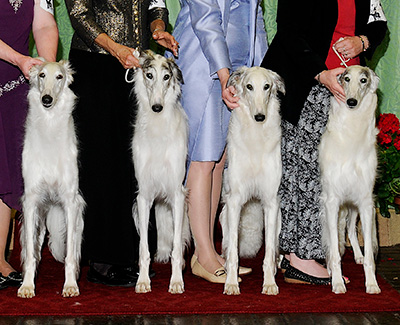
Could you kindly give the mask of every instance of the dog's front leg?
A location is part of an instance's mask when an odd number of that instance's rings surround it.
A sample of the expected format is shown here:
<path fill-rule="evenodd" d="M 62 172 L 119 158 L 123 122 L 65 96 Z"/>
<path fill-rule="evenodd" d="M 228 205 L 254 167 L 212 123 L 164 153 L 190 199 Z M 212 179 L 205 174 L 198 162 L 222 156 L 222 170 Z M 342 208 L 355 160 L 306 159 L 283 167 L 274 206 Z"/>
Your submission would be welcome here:
<path fill-rule="evenodd" d="M 268 202 L 266 201 L 263 202 L 264 209 L 265 227 L 265 255 L 263 265 L 264 279 L 262 291 L 262 294 L 272 295 L 276 295 L 279 293 L 279 289 L 275 281 L 276 266 L 277 238 L 276 234 L 277 224 L 279 217 L 279 203 L 277 198 Z M 268 209 L 267 204 L 270 204 Z"/>
<path fill-rule="evenodd" d="M 341 259 L 339 251 L 338 221 L 339 203 L 337 199 L 333 199 L 328 197 L 328 198 L 324 205 L 325 207 L 327 234 L 329 242 L 328 246 L 327 257 L 327 262 L 328 270 L 332 277 L 332 291 L 337 294 L 344 293 L 346 292 L 346 287 L 342 276 L 341 263 Z"/>
<path fill-rule="evenodd" d="M 35 194 L 31 193 L 29 199 L 26 195 L 23 204 L 23 221 L 21 231 L 21 241 L 22 251 L 21 253 L 23 265 L 23 282 L 17 293 L 18 297 L 25 298 L 31 298 L 35 296 L 35 286 L 34 281 L 36 269 L 38 262 L 35 256 L 40 255 L 40 249 L 35 253 L 35 245 L 37 233 L 36 232 L 36 228 L 39 223 L 39 219 L 38 210 L 36 206 L 37 199 Z"/>
<path fill-rule="evenodd" d="M 227 277 L 226 280 L 223 293 L 229 295 L 239 295 L 240 293 L 239 285 L 238 280 L 238 232 L 240 217 L 241 203 L 240 196 L 236 195 L 237 196 L 231 195 L 227 198 L 226 205 L 228 232 L 230 237 L 229 239 L 227 251 L 226 264 Z"/>
<path fill-rule="evenodd" d="M 138 218 L 139 222 L 138 229 L 140 238 L 139 249 L 139 276 L 136 285 L 135 289 L 136 293 L 146 293 L 151 291 L 150 279 L 149 274 L 150 259 L 150 255 L 148 245 L 148 232 L 149 220 L 150 202 L 142 196 L 139 191 L 137 198 L 138 214 Z"/>
<path fill-rule="evenodd" d="M 372 199 L 369 202 L 363 201 L 367 203 L 360 208 L 360 217 L 362 224 L 364 243 L 364 265 L 366 293 L 373 294 L 379 294 L 381 291 L 378 285 L 375 274 L 375 266 L 373 245 L 373 241 L 376 242 L 376 238 L 372 237 L 376 235 L 376 231 L 373 230 L 374 225 L 371 223 L 375 222 L 375 208 L 374 210 Z"/>
<path fill-rule="evenodd" d="M 83 213 L 83 199 L 79 196 L 69 201 L 65 206 L 67 233 L 66 249 L 65 268 L 65 281 L 62 293 L 63 297 L 72 297 L 79 296 L 80 292 L 77 283 L 77 276 L 79 272 L 80 253 L 82 236 L 83 226 L 82 211 Z"/>
<path fill-rule="evenodd" d="M 184 292 L 184 285 L 182 273 L 183 262 L 182 249 L 182 238 L 183 224 L 185 201 L 185 194 L 180 187 L 175 196 L 173 210 L 174 230 L 173 247 L 171 259 L 172 273 L 169 288 L 169 292 L 173 294 L 182 293 Z"/>

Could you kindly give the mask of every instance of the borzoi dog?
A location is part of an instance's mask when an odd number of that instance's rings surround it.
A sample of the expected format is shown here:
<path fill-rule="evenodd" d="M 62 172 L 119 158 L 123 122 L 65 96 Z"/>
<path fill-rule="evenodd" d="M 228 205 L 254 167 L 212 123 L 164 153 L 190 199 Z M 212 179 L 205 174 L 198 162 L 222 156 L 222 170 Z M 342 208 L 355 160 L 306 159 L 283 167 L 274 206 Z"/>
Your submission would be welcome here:
<path fill-rule="evenodd" d="M 230 295 L 236 295 L 240 293 L 238 281 L 238 244 L 241 251 L 247 256 L 256 254 L 262 244 L 262 231 L 265 221 L 265 256 L 263 264 L 264 278 L 262 294 L 276 295 L 279 291 L 275 281 L 276 261 L 280 228 L 280 212 L 278 194 L 282 171 L 280 149 L 281 142 L 280 105 L 278 98 L 278 91 L 284 93 L 284 85 L 282 79 L 274 72 L 258 67 L 242 67 L 233 73 L 228 81 L 228 86 L 233 85 L 236 89 L 239 99 L 239 107 L 232 111 L 227 140 L 227 152 L 228 166 L 224 174 L 224 197 L 225 205 L 220 217 L 223 230 L 223 249 L 226 260 L 227 279 L 225 283 L 224 293 Z M 255 212 L 250 215 L 249 210 L 245 212 L 241 208 L 248 202 L 247 208 Z M 260 208 L 258 212 L 255 204 L 259 204 Z M 249 201 L 256 198 L 259 202 Z"/>
<path fill-rule="evenodd" d="M 141 53 L 139 60 L 142 68 L 137 70 L 134 77 L 134 90 L 137 100 L 138 108 L 132 144 L 132 150 L 134 166 L 139 189 L 137 199 L 137 207 L 134 206 L 134 220 L 140 236 L 139 255 L 139 277 L 135 289 L 137 293 L 143 293 L 151 291 L 149 272 L 150 257 L 148 243 L 149 212 L 152 205 L 155 200 L 156 221 L 158 241 L 158 247 L 155 259 L 160 262 L 167 262 L 171 256 L 172 272 L 169 288 L 170 293 L 184 293 L 184 284 L 181 270 L 184 266 L 183 251 L 190 237 L 190 233 L 186 210 L 186 190 L 182 184 L 185 176 L 185 166 L 187 155 L 188 127 L 186 115 L 180 102 L 182 77 L 182 73 L 172 59 L 167 59 L 150 51 Z"/>
<path fill-rule="evenodd" d="M 347 218 L 348 235 L 354 250 L 355 261 L 360 264 L 364 263 L 364 269 L 366 280 L 366 292 L 372 294 L 380 293 L 375 274 L 374 254 L 377 250 L 377 238 L 373 190 L 377 167 L 376 136 L 378 132 L 375 126 L 375 112 L 377 105 L 377 98 L 376 91 L 379 79 L 371 69 L 359 66 L 351 66 L 337 79 L 343 87 L 346 95 L 346 102 L 338 102 L 332 97 L 328 123 L 319 147 L 319 158 L 321 170 L 323 212 L 321 216 L 324 229 L 323 238 L 327 251 L 327 260 L 328 270 L 332 277 L 332 291 L 337 294 L 347 292 L 342 276 L 341 265 L 341 256 L 344 252 L 346 223 Z M 361 220 L 364 241 L 365 257 L 361 253 L 356 232 L 356 223 L 358 212 Z"/>
<path fill-rule="evenodd" d="M 65 298 L 79 295 L 77 280 L 79 269 L 83 223 L 82 215 L 85 203 L 79 192 L 78 186 L 77 143 L 73 119 L 71 115 L 76 97 L 69 87 L 73 79 L 72 72 L 67 61 L 56 63 L 47 62 L 31 69 L 30 78 L 30 90 L 28 94 L 29 109 L 25 127 L 25 134 L 22 161 L 22 168 L 25 190 L 22 200 L 23 208 L 23 219 L 21 231 L 22 258 L 24 278 L 21 286 L 18 291 L 18 297 L 29 298 L 35 296 L 35 288 L 34 281 L 37 264 L 39 264 L 41 249 L 47 229 L 49 233 L 49 247 L 53 256 L 57 261 L 65 263 L 65 281 L 62 294 Z"/>

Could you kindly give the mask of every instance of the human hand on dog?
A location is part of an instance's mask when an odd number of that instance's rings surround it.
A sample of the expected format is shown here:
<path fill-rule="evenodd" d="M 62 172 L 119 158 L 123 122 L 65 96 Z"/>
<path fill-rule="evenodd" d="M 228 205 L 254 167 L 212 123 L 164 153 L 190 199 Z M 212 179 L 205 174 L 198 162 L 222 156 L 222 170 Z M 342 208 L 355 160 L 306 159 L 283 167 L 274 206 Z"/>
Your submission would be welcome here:
<path fill-rule="evenodd" d="M 362 36 L 364 41 L 364 47 L 363 49 L 363 44 L 359 36 L 354 36 L 350 37 L 345 37 L 341 39 L 334 44 L 334 46 L 339 53 L 346 59 L 350 59 L 355 57 L 361 53 L 364 49 L 368 48 L 368 44 L 366 44 L 368 41 L 365 36 Z"/>
<path fill-rule="evenodd" d="M 238 103 L 239 99 L 236 95 L 236 90 L 233 86 L 227 87 L 226 87 L 230 74 L 229 75 L 229 71 L 226 67 L 217 71 L 218 76 L 220 81 L 222 93 L 222 98 L 229 109 L 233 109 L 239 107 Z"/>
<path fill-rule="evenodd" d="M 16 61 L 16 64 L 18 67 L 22 72 L 25 78 L 29 80 L 30 75 L 29 74 L 30 69 L 34 66 L 43 64 L 43 60 L 42 60 L 28 56 L 21 55 Z"/>
<path fill-rule="evenodd" d="M 345 70 L 345 68 L 340 67 L 334 69 L 322 71 L 319 75 L 319 82 L 322 84 L 333 94 L 337 101 L 340 101 L 345 102 L 346 98 L 346 96 L 342 87 L 338 82 L 337 77 L 338 75 L 342 74 Z"/>

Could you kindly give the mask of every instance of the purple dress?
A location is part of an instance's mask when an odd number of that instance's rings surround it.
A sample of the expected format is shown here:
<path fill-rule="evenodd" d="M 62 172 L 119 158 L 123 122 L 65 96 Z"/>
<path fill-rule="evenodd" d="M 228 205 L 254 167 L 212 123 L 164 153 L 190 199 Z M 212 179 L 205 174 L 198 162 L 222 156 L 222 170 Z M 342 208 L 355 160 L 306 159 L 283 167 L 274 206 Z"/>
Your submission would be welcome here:
<path fill-rule="evenodd" d="M 23 182 L 21 172 L 21 165 L 23 133 L 23 127 L 27 110 L 27 101 L 26 97 L 28 89 L 28 85 L 21 72 L 18 68 L 0 59 L 0 198 L 10 207 L 20 210 L 20 199 L 23 192 Z M 0 39 L 17 51 L 28 56 L 29 40 L 29 36 L 32 26 L 34 0 L 0 0 Z"/>

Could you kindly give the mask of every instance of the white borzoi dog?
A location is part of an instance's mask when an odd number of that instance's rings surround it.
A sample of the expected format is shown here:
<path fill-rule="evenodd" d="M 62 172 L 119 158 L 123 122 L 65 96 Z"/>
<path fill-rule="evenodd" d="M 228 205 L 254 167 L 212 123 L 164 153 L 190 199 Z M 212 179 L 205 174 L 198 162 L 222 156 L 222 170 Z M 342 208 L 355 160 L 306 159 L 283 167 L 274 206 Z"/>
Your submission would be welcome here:
<path fill-rule="evenodd" d="M 22 161 L 22 168 L 25 190 L 22 200 L 23 210 L 23 218 L 21 230 L 21 237 L 23 272 L 23 282 L 18 291 L 18 297 L 29 298 L 35 296 L 35 286 L 34 281 L 36 269 L 40 259 L 41 249 L 47 229 L 49 233 L 49 247 L 52 254 L 57 261 L 65 263 L 65 281 L 62 294 L 65 298 L 79 295 L 77 280 L 79 269 L 83 223 L 82 215 L 85 203 L 79 192 L 78 184 L 77 143 L 73 119 L 71 115 L 76 97 L 69 87 L 73 79 L 72 72 L 67 61 L 60 61 L 59 63 L 49 62 L 33 67 L 30 74 L 30 90 L 28 94 L 29 109 L 25 127 L 25 134 Z"/>
<path fill-rule="evenodd" d="M 375 113 L 377 105 L 377 97 L 376 92 L 379 80 L 373 71 L 368 68 L 359 66 L 351 66 L 337 79 L 343 87 L 346 95 L 346 102 L 338 102 L 332 97 L 328 123 L 319 147 L 319 158 L 321 170 L 323 212 L 321 216 L 324 229 L 323 238 L 327 251 L 327 266 L 332 278 L 332 291 L 337 294 L 347 292 L 342 276 L 341 265 L 341 256 L 344 252 L 346 223 L 347 218 L 348 235 L 354 251 L 355 261 L 360 264 L 364 263 L 364 269 L 366 281 L 366 292 L 372 294 L 381 293 L 376 280 L 374 254 L 378 249 L 373 191 L 377 167 L 376 136 L 378 132 L 375 126 Z M 361 254 L 356 231 L 356 221 L 359 212 L 363 232 L 365 257 Z"/>
<path fill-rule="evenodd" d="M 149 272 L 150 257 L 148 243 L 149 212 L 154 200 L 155 204 L 158 245 L 155 261 L 168 262 L 171 256 L 172 272 L 169 288 L 170 293 L 184 293 L 184 285 L 182 271 L 184 264 L 183 255 L 184 249 L 190 238 L 190 233 L 186 210 L 186 191 L 183 185 L 185 174 L 185 166 L 187 155 L 188 128 L 186 115 L 180 102 L 182 77 L 182 73 L 172 59 L 167 59 L 150 51 L 142 52 L 139 59 L 142 69 L 137 69 L 134 78 L 134 86 L 138 107 L 132 145 L 132 150 L 134 166 L 139 189 L 137 199 L 137 204 L 133 210 L 134 220 L 140 236 L 139 255 L 139 277 L 135 288 L 137 293 L 143 293 L 151 291 Z"/>
<path fill-rule="evenodd" d="M 278 191 L 281 179 L 282 168 L 281 163 L 281 131 L 280 104 L 277 93 L 284 92 L 284 85 L 282 80 L 275 72 L 259 67 L 241 67 L 232 74 L 228 82 L 228 86 L 235 86 L 239 99 L 239 107 L 232 111 L 227 140 L 227 151 L 228 167 L 224 173 L 224 199 L 225 205 L 220 217 L 223 233 L 223 249 L 226 260 L 227 279 L 225 283 L 224 293 L 230 295 L 236 295 L 240 293 L 238 281 L 238 245 L 242 254 L 248 256 L 254 256 L 262 245 L 262 231 L 265 223 L 265 256 L 263 264 L 264 278 L 262 294 L 276 295 L 279 291 L 275 281 L 276 265 L 276 257 L 278 249 L 278 237 L 280 230 L 280 213 Z"/>

